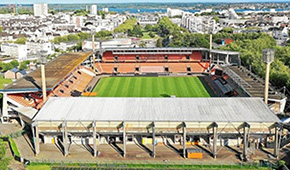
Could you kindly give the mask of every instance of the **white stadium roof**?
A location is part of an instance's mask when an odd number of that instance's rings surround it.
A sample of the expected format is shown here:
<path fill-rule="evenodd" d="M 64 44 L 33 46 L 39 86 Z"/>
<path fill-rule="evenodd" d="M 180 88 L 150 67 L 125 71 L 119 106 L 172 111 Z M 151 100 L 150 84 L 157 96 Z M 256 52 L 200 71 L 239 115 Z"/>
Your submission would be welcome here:
<path fill-rule="evenodd" d="M 261 98 L 114 98 L 92 97 L 51 97 L 35 117 L 33 121 L 60 121 L 64 120 L 71 121 L 140 121 L 175 121 L 198 122 L 280 122 L 277 116 L 273 114 L 271 110 L 265 105 Z"/>

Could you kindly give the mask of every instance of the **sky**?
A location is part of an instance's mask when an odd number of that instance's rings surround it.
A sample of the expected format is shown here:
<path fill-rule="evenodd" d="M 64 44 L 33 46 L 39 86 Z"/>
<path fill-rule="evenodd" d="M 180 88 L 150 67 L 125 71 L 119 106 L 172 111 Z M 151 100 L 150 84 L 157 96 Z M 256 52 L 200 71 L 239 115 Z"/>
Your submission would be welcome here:
<path fill-rule="evenodd" d="M 43 3 L 49 3 L 47 4 L 54 3 L 96 3 L 122 3 L 139 2 L 143 3 L 152 2 L 206 2 L 228 2 L 232 3 L 243 2 L 254 2 L 252 1 L 259 2 L 272 2 L 275 0 L 100 0 L 76 0 L 0 0 L 0 4 L 9 4 L 13 3 L 24 4 Z M 277 0 L 274 2 L 290 2 L 290 0 Z"/>

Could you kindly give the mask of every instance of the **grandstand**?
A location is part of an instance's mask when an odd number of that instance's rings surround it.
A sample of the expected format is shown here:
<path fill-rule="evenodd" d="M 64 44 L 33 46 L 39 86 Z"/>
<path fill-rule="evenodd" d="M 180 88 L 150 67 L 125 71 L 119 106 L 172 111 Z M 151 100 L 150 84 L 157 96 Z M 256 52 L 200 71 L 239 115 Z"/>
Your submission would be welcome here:
<path fill-rule="evenodd" d="M 97 152 L 98 145 L 102 144 L 121 143 L 123 146 L 121 155 L 126 157 L 126 144 L 135 144 L 145 148 L 152 145 L 153 149 L 149 151 L 151 156 L 155 158 L 155 147 L 158 145 L 168 145 L 181 144 L 183 147 L 181 156 L 186 157 L 186 153 L 187 143 L 196 143 L 201 146 L 207 146 L 214 158 L 218 155 L 217 146 L 232 146 L 241 145 L 243 149 L 243 158 L 247 159 L 248 155 L 248 146 L 263 143 L 268 146 L 267 138 L 272 138 L 275 157 L 279 155 L 278 136 L 281 132 L 280 121 L 263 102 L 261 98 L 109 98 L 92 98 L 88 97 L 74 98 L 60 98 L 52 97 L 40 111 L 33 120 L 33 129 L 35 149 L 36 154 L 40 154 L 39 138 L 41 137 L 45 143 L 54 143 L 61 146 L 64 155 L 66 156 L 70 153 L 69 146 L 74 143 L 78 143 L 86 139 L 86 144 L 92 147 L 92 155 L 97 156 Z M 152 141 L 147 144 L 143 141 Z"/>
<path fill-rule="evenodd" d="M 138 74 L 155 72 L 160 73 L 186 73 L 184 74 L 193 73 L 203 73 L 209 70 L 210 62 L 219 64 L 223 64 L 240 65 L 239 53 L 237 52 L 222 51 L 216 50 L 212 51 L 213 56 L 214 56 L 212 61 L 210 61 L 209 56 L 209 50 L 204 48 L 107 48 L 99 51 L 98 55 L 97 72 L 101 74 L 127 74 L 134 73 Z"/>
<path fill-rule="evenodd" d="M 94 72 L 90 68 L 82 66 L 81 65 L 85 60 L 91 56 L 91 52 L 83 52 L 81 53 L 70 53 L 62 55 L 57 58 L 46 64 L 45 75 L 46 73 L 47 95 L 48 97 L 55 96 L 61 97 L 65 97 L 72 96 L 73 93 L 77 91 L 82 92 L 86 89 L 87 86 L 94 77 L 95 76 Z M 39 109 L 43 106 L 44 102 L 42 98 L 42 88 L 41 76 L 40 67 L 38 69 L 28 74 L 22 78 L 5 87 L 1 92 L 3 95 L 3 104 L 2 115 L 1 119 L 3 123 L 9 121 L 9 118 L 17 117 L 20 115 L 27 117 L 27 113 L 23 112 L 19 112 L 19 108 L 25 108 L 27 109 L 21 109 L 29 113 L 31 112 L 28 108 L 30 108 L 36 112 Z"/>

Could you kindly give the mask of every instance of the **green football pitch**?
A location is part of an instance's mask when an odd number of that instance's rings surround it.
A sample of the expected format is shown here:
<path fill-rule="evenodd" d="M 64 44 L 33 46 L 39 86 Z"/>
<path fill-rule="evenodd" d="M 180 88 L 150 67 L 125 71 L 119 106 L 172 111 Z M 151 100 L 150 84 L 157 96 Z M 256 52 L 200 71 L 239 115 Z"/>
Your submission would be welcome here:
<path fill-rule="evenodd" d="M 202 77 L 107 77 L 105 78 L 101 78 L 96 86 L 93 91 L 97 93 L 97 97 L 169 97 L 173 95 L 177 97 L 210 97 L 214 96 L 214 94 Z"/>

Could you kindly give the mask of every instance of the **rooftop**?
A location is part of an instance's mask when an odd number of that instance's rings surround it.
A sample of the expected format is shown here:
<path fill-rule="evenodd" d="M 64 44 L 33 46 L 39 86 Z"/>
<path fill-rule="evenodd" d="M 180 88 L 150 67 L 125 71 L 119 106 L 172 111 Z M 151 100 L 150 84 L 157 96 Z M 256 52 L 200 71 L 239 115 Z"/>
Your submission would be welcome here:
<path fill-rule="evenodd" d="M 80 52 L 78 53 L 70 53 L 64 54 L 51 61 L 45 65 L 45 70 L 46 82 L 47 90 L 51 90 L 52 89 L 57 85 L 68 75 L 79 65 L 91 55 L 91 52 Z M 38 69 L 30 73 L 7 86 L 1 91 L 4 92 L 11 92 L 18 91 L 16 92 L 25 91 L 37 91 L 41 90 L 42 85 L 41 80 L 41 70 L 39 67 Z"/>
<path fill-rule="evenodd" d="M 74 98 L 60 97 L 51 97 L 44 106 L 38 113 L 34 119 L 36 121 L 60 121 L 64 120 L 71 121 L 91 121 L 95 120 L 100 121 L 164 121 L 209 122 L 257 122 L 261 123 L 272 122 L 281 122 L 278 118 L 264 103 L 261 98 L 113 98 L 91 97 L 78 97 Z"/>

